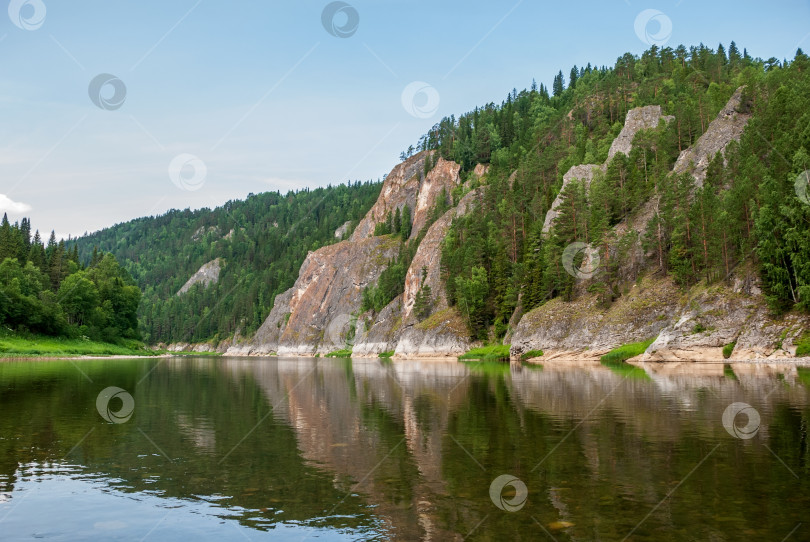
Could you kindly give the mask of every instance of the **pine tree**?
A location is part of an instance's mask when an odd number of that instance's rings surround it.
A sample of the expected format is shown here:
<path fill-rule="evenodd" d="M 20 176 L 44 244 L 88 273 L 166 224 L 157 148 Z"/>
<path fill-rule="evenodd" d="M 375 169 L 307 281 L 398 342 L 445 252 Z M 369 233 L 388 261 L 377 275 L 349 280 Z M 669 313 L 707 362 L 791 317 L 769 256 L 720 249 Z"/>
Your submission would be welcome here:
<path fill-rule="evenodd" d="M 412 222 L 411 211 L 409 205 L 405 204 L 402 211 L 401 223 L 402 225 L 401 233 L 404 240 L 408 240 L 410 238 L 412 230 Z"/>
<path fill-rule="evenodd" d="M 554 78 L 552 87 L 553 95 L 555 96 L 559 96 L 563 93 L 564 87 L 564 80 L 563 75 L 561 69 Z"/>

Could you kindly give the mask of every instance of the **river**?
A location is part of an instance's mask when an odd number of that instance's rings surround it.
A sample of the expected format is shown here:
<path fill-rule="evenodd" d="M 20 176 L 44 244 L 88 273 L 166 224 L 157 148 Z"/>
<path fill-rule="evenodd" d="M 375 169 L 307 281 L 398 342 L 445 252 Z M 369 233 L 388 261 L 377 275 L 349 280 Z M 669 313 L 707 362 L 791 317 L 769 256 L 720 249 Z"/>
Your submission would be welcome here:
<path fill-rule="evenodd" d="M 559 540 L 810 540 L 810 368 L 772 364 L 658 364 L 643 366 L 555 363 L 538 366 L 474 363 L 370 360 L 182 357 L 155 359 L 59 361 L 5 361 L 0 366 L 0 540 Z"/>

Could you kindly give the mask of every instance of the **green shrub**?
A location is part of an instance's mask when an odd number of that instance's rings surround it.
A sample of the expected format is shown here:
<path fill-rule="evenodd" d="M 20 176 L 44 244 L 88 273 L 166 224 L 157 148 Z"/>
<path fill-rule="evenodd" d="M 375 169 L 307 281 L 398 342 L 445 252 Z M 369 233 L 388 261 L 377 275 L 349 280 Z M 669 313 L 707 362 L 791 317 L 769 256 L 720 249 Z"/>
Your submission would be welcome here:
<path fill-rule="evenodd" d="M 736 345 L 736 341 L 733 342 L 729 344 L 728 344 L 723 347 L 723 355 L 724 359 L 729 359 L 731 356 L 734 349 Z"/>
<path fill-rule="evenodd" d="M 541 350 L 529 350 L 531 351 L 526 352 L 520 356 L 520 361 L 525 361 L 529 359 L 543 356 L 543 351 Z"/>
<path fill-rule="evenodd" d="M 796 356 L 806 356 L 810 355 L 810 333 L 806 333 L 797 343 Z"/>
<path fill-rule="evenodd" d="M 327 354 L 326 357 L 330 357 L 345 358 L 351 357 L 352 353 L 352 348 L 345 348 L 343 349 L 334 351 Z"/>
<path fill-rule="evenodd" d="M 614 349 L 601 357 L 601 361 L 606 362 L 623 362 L 631 358 L 642 354 L 652 343 L 656 339 L 652 338 L 648 340 L 624 345 Z"/>
<path fill-rule="evenodd" d="M 458 357 L 459 360 L 470 360 L 493 361 L 509 361 L 510 357 L 510 346 L 508 345 L 495 344 L 473 349 Z"/>

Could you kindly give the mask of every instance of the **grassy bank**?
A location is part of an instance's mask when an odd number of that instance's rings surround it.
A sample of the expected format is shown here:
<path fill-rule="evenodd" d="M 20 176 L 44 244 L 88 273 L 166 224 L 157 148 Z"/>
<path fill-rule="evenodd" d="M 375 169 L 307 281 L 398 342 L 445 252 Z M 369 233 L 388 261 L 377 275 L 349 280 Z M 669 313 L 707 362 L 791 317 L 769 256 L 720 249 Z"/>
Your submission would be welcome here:
<path fill-rule="evenodd" d="M 495 344 L 473 349 L 457 358 L 461 361 L 468 360 L 491 361 L 509 361 L 510 357 L 510 345 L 501 345 Z"/>
<path fill-rule="evenodd" d="M 601 361 L 606 362 L 623 362 L 633 357 L 643 354 L 655 339 L 653 338 L 645 341 L 627 344 L 614 349 L 601 357 Z"/>
<path fill-rule="evenodd" d="M 73 339 L 33 335 L 21 336 L 3 333 L 0 337 L 0 358 L 19 357 L 57 357 L 121 355 L 132 356 L 152 356 L 160 353 L 147 349 L 142 343 L 135 341 L 124 341 L 118 344 L 113 344 L 80 339 Z"/>

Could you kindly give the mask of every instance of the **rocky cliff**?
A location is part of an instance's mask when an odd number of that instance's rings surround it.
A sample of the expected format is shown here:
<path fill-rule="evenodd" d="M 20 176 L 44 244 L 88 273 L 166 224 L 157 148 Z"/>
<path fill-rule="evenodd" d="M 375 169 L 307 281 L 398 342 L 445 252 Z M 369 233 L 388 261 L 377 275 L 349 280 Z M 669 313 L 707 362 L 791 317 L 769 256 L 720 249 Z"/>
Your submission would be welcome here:
<path fill-rule="evenodd" d="M 229 355 L 316 355 L 350 347 L 354 357 L 371 357 L 387 352 L 401 358 L 454 357 L 474 346 L 468 338 L 465 315 L 447 303 L 440 263 L 442 245 L 454 218 L 473 211 L 485 194 L 489 166 L 479 165 L 472 171 L 459 202 L 431 223 L 430 216 L 435 204 L 462 184 L 459 165 L 423 151 L 399 164 L 386 176 L 379 198 L 346 240 L 308 254 L 293 288 L 276 297 L 272 311 L 254 337 L 224 345 Z M 652 275 L 627 286 L 617 301 L 607 306 L 580 281 L 575 302 L 555 299 L 523 315 L 519 307 L 511 321 L 508 336 L 513 359 L 533 350 L 544 350 L 544 360 L 594 358 L 622 344 L 655 339 L 641 359 L 645 361 L 724 360 L 730 351 L 732 360 L 793 357 L 798 338 L 810 328 L 810 317 L 792 315 L 779 319 L 769 314 L 752 270 L 738 269 L 728 283 L 709 288 L 699 285 L 684 293 L 670 278 Z M 374 236 L 375 226 L 406 205 L 412 210 L 411 242 L 420 241 L 406 274 L 403 292 L 377 314 L 361 311 L 363 289 L 376 283 L 387 264 L 400 252 L 401 240 L 393 235 Z M 738 89 L 698 141 L 680 154 L 672 173 L 690 173 L 701 185 L 710 159 L 741 135 L 749 116 L 739 113 L 742 89 Z M 605 163 L 573 166 L 563 177 L 563 188 L 575 179 L 589 183 L 619 152 L 629 156 L 636 133 L 674 119 L 663 115 L 660 105 L 630 109 L 623 128 L 611 145 Z M 631 217 L 615 226 L 617 239 L 632 229 L 642 233 L 658 202 L 651 197 Z M 419 291 L 431 291 L 429 316 L 416 317 L 414 309 Z M 552 228 L 560 201 L 558 196 L 545 217 L 543 232 Z M 633 258 L 644 261 L 644 250 L 637 235 Z M 341 239 L 350 233 L 346 224 L 335 235 Z M 517 172 L 509 178 L 510 187 L 517 177 Z"/>
<path fill-rule="evenodd" d="M 218 281 L 221 270 L 221 260 L 218 258 L 201 266 L 199 270 L 192 275 L 184 285 L 180 289 L 176 295 L 181 295 L 187 292 L 192 287 L 197 284 L 202 284 L 206 287 L 211 284 L 214 284 Z"/>
<path fill-rule="evenodd" d="M 584 164 L 571 167 L 564 175 L 560 194 L 570 182 L 577 180 L 584 181 L 587 188 L 593 179 L 594 175 L 597 171 L 606 171 L 607 166 L 617 153 L 622 153 L 628 156 L 632 149 L 632 142 L 638 131 L 656 128 L 661 121 L 668 122 L 675 117 L 662 115 L 661 106 L 655 105 L 635 108 L 628 111 L 624 125 L 618 136 L 614 140 L 610 146 L 607 159 L 603 164 Z M 544 222 L 543 231 L 548 232 L 554 220 L 559 214 L 557 210 L 561 202 L 560 195 L 558 195 L 547 214 Z"/>
<path fill-rule="evenodd" d="M 253 338 L 246 342 L 236 342 L 226 350 L 228 355 L 260 355 L 274 353 L 281 355 L 322 355 L 351 346 L 355 356 L 372 355 L 394 350 L 401 356 L 459 355 L 469 347 L 463 321 L 454 310 L 448 309 L 439 275 L 440 246 L 454 216 L 469 210 L 483 189 L 472 191 L 428 228 L 408 269 L 404 294 L 396 298 L 376 316 L 360 313 L 363 289 L 375 284 L 388 264 L 399 252 L 400 242 L 394 235 L 372 236 L 377 223 L 384 222 L 388 214 L 408 205 L 412 211 L 412 239 L 418 236 L 427 224 L 430 211 L 441 197 L 447 196 L 461 182 L 458 164 L 439 158 L 425 176 L 425 162 L 433 153 L 422 152 L 396 166 L 386 177 L 378 200 L 356 227 L 349 240 L 325 247 L 310 253 L 303 264 L 293 288 L 276 297 L 270 314 Z M 411 314 L 417 290 L 420 286 L 423 266 L 428 270 L 426 282 L 434 292 L 433 315 L 421 323 Z"/>
<path fill-rule="evenodd" d="M 753 270 L 743 268 L 734 271 L 730 279 L 731 286 L 717 285 L 710 288 L 699 285 L 686 292 L 681 291 L 667 278 L 648 279 L 635 285 L 608 308 L 601 307 L 595 295 L 582 295 L 572 303 L 555 299 L 528 313 L 519 322 L 511 339 L 511 353 L 514 358 L 532 350 L 544 350 L 544 358 L 597 358 L 603 353 L 623 344 L 654 339 L 640 361 L 710 361 L 790 358 L 796 354 L 795 340 L 810 329 L 810 317 L 794 314 L 778 319 L 768 311 Z M 702 185 L 710 161 L 719 152 L 723 152 L 729 143 L 740 138 L 750 115 L 739 113 L 742 93 L 741 87 L 733 95 L 696 143 L 681 153 L 673 168 L 673 174 L 690 173 L 698 186 Z M 630 219 L 615 226 L 618 238 L 630 229 L 642 234 L 657 205 L 654 196 Z M 627 113 L 637 130 L 662 119 L 668 121 L 672 117 L 660 117 L 660 111 L 640 108 Z M 567 182 L 575 178 L 589 182 L 595 170 L 605 166 L 587 165 L 573 167 L 566 175 Z M 611 147 L 611 152 L 629 152 L 632 138 L 626 127 Z M 553 206 L 546 220 L 546 230 L 556 216 Z M 724 356 L 724 347 L 731 351 L 729 359 Z M 638 240 L 636 250 L 643 252 Z"/>

